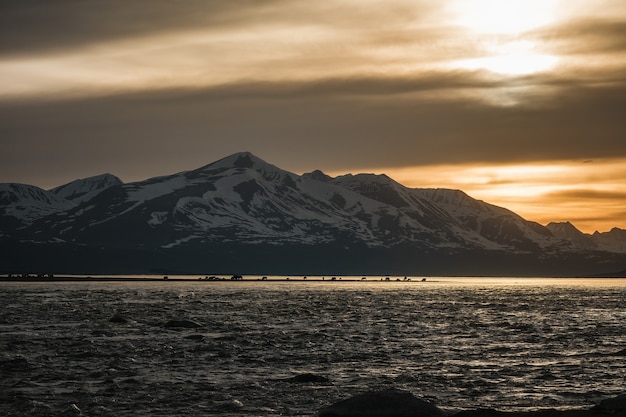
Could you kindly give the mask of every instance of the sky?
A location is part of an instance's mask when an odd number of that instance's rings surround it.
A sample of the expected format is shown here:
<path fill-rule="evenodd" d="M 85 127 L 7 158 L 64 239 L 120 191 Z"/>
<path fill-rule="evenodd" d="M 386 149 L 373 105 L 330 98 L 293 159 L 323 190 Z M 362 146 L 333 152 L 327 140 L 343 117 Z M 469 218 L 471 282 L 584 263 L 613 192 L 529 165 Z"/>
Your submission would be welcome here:
<path fill-rule="evenodd" d="M 289 0 L 170 1 L 162 0 L 0 0 L 0 182 L 28 183 L 47 189 L 77 179 L 109 172 L 127 182 L 194 169 L 236 152 L 248 151 L 277 166 L 299 174 L 319 169 L 331 175 L 365 172 L 384 173 L 410 187 L 459 188 L 475 198 L 508 208 L 538 223 L 569 221 L 585 233 L 626 227 L 626 2 L 619 0 L 327 0 L 320 2 Z"/>

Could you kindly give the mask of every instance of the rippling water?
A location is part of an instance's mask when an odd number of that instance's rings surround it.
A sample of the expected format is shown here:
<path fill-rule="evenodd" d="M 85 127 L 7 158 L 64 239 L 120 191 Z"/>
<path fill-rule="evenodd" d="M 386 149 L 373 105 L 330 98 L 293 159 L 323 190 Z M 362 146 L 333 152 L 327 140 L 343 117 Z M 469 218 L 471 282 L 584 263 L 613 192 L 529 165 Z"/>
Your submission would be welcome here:
<path fill-rule="evenodd" d="M 302 282 L 203 282 L 150 282 L 0 283 L 0 414 L 10 416 L 40 416 L 79 413 L 89 416 L 169 416 L 173 415 L 312 416 L 327 404 L 367 390 L 392 387 L 407 390 L 450 410 L 484 407 L 512 410 L 557 407 L 587 407 L 605 397 L 621 394 L 626 381 L 625 357 L 617 355 L 626 347 L 626 280 L 440 279 L 423 282 Z M 329 378 L 329 382 L 296 383 L 288 379 L 306 372 Z M 199 328 L 168 328 L 163 325 L 172 319 L 198 322 Z M 129 319 L 125 324 L 108 321 L 115 314 Z"/>

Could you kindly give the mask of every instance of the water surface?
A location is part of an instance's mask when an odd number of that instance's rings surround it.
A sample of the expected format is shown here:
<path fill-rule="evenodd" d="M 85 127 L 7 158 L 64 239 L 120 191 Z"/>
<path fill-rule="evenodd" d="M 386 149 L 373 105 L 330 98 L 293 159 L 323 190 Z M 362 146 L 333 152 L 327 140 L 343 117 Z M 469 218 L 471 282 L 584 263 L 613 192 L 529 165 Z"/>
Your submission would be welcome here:
<path fill-rule="evenodd" d="M 311 416 L 328 403 L 371 389 L 402 388 L 450 410 L 484 407 L 512 410 L 558 407 L 567 408 L 588 407 L 603 398 L 622 394 L 626 381 L 626 366 L 620 353 L 626 346 L 626 279 L 583 280 L 579 279 L 430 278 L 425 282 L 368 277 L 365 281 L 348 282 L 349 277 L 320 281 L 291 276 L 289 281 L 257 281 L 255 276 L 242 281 L 205 281 L 179 282 L 174 277 L 162 282 L 128 282 L 0 283 L 0 415 L 56 415 L 79 408 L 86 416 L 167 416 L 172 415 Z M 293 383 L 288 379 L 306 372 L 326 377 L 329 382 Z M 199 323 L 199 328 L 167 328 L 164 323 L 182 319 Z M 108 321 L 115 314 L 128 319 L 125 324 Z"/>

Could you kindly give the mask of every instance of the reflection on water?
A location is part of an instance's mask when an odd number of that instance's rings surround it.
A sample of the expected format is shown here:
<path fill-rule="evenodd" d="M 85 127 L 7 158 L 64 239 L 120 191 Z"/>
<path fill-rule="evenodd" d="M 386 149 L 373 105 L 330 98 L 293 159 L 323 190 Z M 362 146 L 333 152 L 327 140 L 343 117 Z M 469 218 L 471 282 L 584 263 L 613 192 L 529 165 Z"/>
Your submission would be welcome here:
<path fill-rule="evenodd" d="M 4 415 L 56 415 L 76 406 L 87 416 L 131 415 L 152 416 L 184 414 L 273 415 L 310 416 L 326 404 L 369 389 L 388 387 L 402 388 L 450 409 L 489 407 L 504 409 L 589 406 L 604 397 L 621 394 L 626 376 L 626 367 L 620 354 L 626 346 L 626 280 L 578 280 L 430 278 L 425 282 L 368 277 L 337 277 L 336 281 L 312 281 L 322 277 L 293 277 L 288 281 L 251 281 L 261 277 L 248 277 L 242 282 L 180 282 L 174 277 L 162 282 L 0 283 L 0 379 L 4 388 L 0 393 L 0 413 Z M 331 383 L 294 383 L 287 379 L 301 373 L 312 373 L 327 377 Z M 169 320 L 183 320 L 201 327 L 164 327 Z M 116 314 L 119 322 L 108 321 Z"/>

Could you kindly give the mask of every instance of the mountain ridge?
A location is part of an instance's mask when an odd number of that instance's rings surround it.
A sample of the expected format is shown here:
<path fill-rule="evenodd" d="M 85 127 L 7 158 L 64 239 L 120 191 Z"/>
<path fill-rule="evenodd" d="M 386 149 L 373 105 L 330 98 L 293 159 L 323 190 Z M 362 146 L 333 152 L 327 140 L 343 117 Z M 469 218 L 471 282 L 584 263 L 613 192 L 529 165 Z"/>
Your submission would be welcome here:
<path fill-rule="evenodd" d="M 562 275 L 622 270 L 626 264 L 626 236 L 621 229 L 590 235 L 551 223 L 547 227 L 524 219 L 508 209 L 473 199 L 461 190 L 408 188 L 385 175 L 349 174 L 333 178 L 318 170 L 300 175 L 283 170 L 248 152 L 239 152 L 193 170 L 127 183 L 109 174 L 74 181 L 47 191 L 27 186 L 0 185 L 0 221 L 2 225 L 0 243 L 18 256 L 0 259 L 5 272 L 32 269 L 61 271 L 112 272 L 175 270 L 193 273 L 218 269 L 244 270 L 254 272 L 295 272 L 305 274 L 339 271 L 358 273 L 396 271 L 407 274 L 532 274 L 541 273 Z M 17 208 L 30 201 L 26 215 L 16 216 Z"/>

